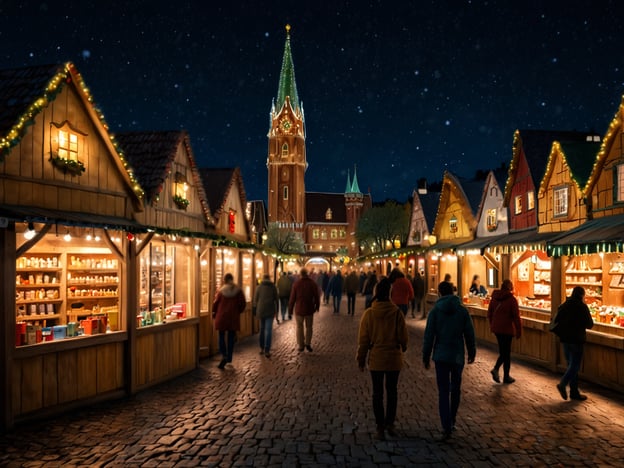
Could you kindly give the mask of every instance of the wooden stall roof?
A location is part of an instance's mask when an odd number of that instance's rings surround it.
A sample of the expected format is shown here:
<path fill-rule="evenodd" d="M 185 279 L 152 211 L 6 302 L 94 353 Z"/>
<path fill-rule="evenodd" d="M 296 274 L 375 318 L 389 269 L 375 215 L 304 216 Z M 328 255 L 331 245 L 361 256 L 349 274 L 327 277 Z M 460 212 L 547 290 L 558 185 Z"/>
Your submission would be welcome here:
<path fill-rule="evenodd" d="M 73 85 L 84 105 L 84 109 L 91 117 L 104 143 L 112 154 L 117 156 L 113 160 L 127 183 L 134 198 L 135 209 L 141 209 L 141 200 L 143 196 L 143 191 L 132 170 L 127 169 L 127 162 L 108 132 L 108 125 L 104 120 L 103 116 L 93 103 L 93 99 L 85 85 L 80 74 L 72 62 L 61 64 L 52 64 L 0 70 L 0 162 L 10 153 L 11 148 L 18 144 L 37 115 L 45 109 L 59 94 L 65 86 Z"/>
<path fill-rule="evenodd" d="M 512 189 L 516 181 L 516 170 L 521 151 L 524 153 L 533 181 L 535 187 L 539 187 L 539 185 L 543 179 L 546 172 L 552 145 L 554 141 L 565 142 L 583 142 L 588 141 L 588 137 L 594 136 L 594 132 L 588 132 L 552 130 L 537 130 L 524 129 L 515 131 L 514 136 L 512 160 L 509 167 L 509 173 L 505 188 L 504 205 L 509 206 Z"/>
<path fill-rule="evenodd" d="M 254 226 L 254 231 L 258 233 L 266 232 L 268 228 L 268 219 L 266 207 L 264 200 L 254 200 L 249 202 L 250 207 L 249 214 L 249 222 L 251 226 Z"/>
<path fill-rule="evenodd" d="M 581 225 L 551 240 L 547 244 L 547 251 L 548 255 L 556 257 L 563 255 L 579 255 L 602 252 L 624 252 L 624 230 L 621 228 L 624 223 L 624 215 L 616 215 L 598 218 L 588 221 Z"/>
<path fill-rule="evenodd" d="M 69 226 L 90 227 L 118 230 L 123 230 L 136 233 L 148 231 L 145 227 L 134 221 L 129 219 L 110 216 L 105 216 L 92 213 L 86 213 L 74 212 L 20 205 L 0 205 L 0 216 L 8 218 L 17 221 L 27 221 L 47 224 L 56 223 Z"/>
<path fill-rule="evenodd" d="M 184 145 L 188 154 L 193 176 L 193 182 L 198 192 L 206 220 L 212 224 L 210 206 L 193 154 L 188 133 L 183 130 L 173 130 L 171 131 L 154 131 L 124 132 L 114 135 L 134 169 L 136 176 L 145 192 L 146 203 L 153 203 L 159 196 L 163 188 L 166 179 L 176 156 L 177 147 Z"/>
<path fill-rule="evenodd" d="M 246 196 L 241 174 L 239 168 L 200 168 L 199 172 L 211 211 L 212 216 L 217 220 L 221 216 L 226 208 L 225 206 L 229 192 L 236 185 L 240 194 L 242 206 L 246 206 Z"/>

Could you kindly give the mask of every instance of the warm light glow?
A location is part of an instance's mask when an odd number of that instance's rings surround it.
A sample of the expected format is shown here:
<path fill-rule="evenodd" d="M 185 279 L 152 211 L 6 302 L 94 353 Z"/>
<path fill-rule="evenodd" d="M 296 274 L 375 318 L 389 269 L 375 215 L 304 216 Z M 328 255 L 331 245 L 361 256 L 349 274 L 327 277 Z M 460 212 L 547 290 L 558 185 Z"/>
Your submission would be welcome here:
<path fill-rule="evenodd" d="M 66 233 L 63 238 L 66 242 L 67 242 L 71 241 L 71 237 L 72 238 L 69 232 L 66 232 Z"/>
<path fill-rule="evenodd" d="M 28 223 L 28 227 L 26 231 L 25 231 L 23 235 L 25 239 L 30 240 L 34 238 L 36 234 L 33 223 Z"/>

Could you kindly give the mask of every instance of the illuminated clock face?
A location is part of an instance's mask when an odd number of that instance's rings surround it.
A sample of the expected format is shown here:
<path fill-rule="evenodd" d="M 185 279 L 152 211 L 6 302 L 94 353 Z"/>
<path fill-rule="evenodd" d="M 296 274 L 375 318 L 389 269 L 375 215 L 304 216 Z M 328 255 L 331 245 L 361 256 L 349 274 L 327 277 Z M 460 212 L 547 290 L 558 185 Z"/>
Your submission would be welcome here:
<path fill-rule="evenodd" d="M 283 119 L 280 124 L 281 128 L 285 131 L 289 131 L 290 130 L 292 125 L 289 119 Z"/>

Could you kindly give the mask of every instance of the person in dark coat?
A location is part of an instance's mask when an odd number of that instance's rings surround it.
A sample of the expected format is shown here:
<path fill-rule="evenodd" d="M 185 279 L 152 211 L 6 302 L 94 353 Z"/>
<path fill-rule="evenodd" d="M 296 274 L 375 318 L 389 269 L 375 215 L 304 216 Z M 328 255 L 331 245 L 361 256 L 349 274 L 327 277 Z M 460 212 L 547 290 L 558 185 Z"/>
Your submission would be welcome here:
<path fill-rule="evenodd" d="M 282 321 L 285 321 L 288 308 L 288 304 L 292 287 L 292 280 L 286 272 L 283 272 L 278 280 L 277 285 L 280 303 Z M 289 315 L 289 319 L 291 318 Z"/>
<path fill-rule="evenodd" d="M 253 305 L 254 315 L 259 319 L 259 337 L 260 353 L 268 358 L 270 357 L 270 352 L 272 341 L 272 332 L 273 318 L 278 316 L 279 304 L 279 299 L 278 290 L 271 280 L 269 275 L 265 274 L 260 284 L 258 285 L 254 294 Z"/>
<path fill-rule="evenodd" d="M 438 285 L 438 292 L 440 296 L 428 316 L 424 334 L 423 349 L 423 363 L 426 369 L 430 369 L 430 358 L 435 362 L 436 378 L 439 396 L 439 412 L 443 430 L 443 438 L 447 439 L 455 428 L 456 417 L 460 402 L 462 376 L 465 359 L 464 348 L 468 353 L 468 364 L 473 364 L 476 354 L 475 332 L 472 320 L 468 311 L 461 303 L 460 298 L 454 294 L 452 283 L 444 281 Z"/>
<path fill-rule="evenodd" d="M 218 365 L 219 369 L 224 369 L 225 365 L 232 362 L 233 353 L 236 334 L 240 329 L 240 314 L 245 310 L 246 304 L 246 299 L 242 290 L 239 286 L 234 283 L 233 274 L 227 273 L 224 277 L 224 283 L 220 290 L 217 292 L 213 306 L 212 316 L 214 320 L 214 325 L 219 334 L 218 344 L 222 359 Z"/>
<path fill-rule="evenodd" d="M 296 336 L 299 352 L 304 351 L 304 347 L 310 352 L 312 352 L 311 342 L 313 331 L 313 314 L 319 310 L 320 306 L 320 291 L 316 283 L 310 278 L 306 269 L 302 268 L 300 272 L 300 279 L 296 281 L 293 285 L 289 302 L 289 315 L 295 315 L 296 323 Z M 304 324 L 305 326 L 305 336 L 304 333 Z"/>
<path fill-rule="evenodd" d="M 412 284 L 414 292 L 414 298 L 412 302 L 412 317 L 415 317 L 415 310 L 420 313 L 422 319 L 426 318 L 426 314 L 423 305 L 423 300 L 425 293 L 425 283 L 423 278 L 421 274 L 417 271 L 416 271 L 412 280 Z"/>
<path fill-rule="evenodd" d="M 492 377 L 495 382 L 500 383 L 499 369 L 502 364 L 504 373 L 503 382 L 509 384 L 516 380 L 510 376 L 511 348 L 512 342 L 514 335 L 518 340 L 521 336 L 522 330 L 518 303 L 513 294 L 513 283 L 507 279 L 502 282 L 501 289 L 493 292 L 487 315 L 490 326 L 491 332 L 495 334 L 498 343 L 499 355 L 494 367 L 491 371 Z"/>
<path fill-rule="evenodd" d="M 329 293 L 327 288 L 330 280 L 330 275 L 326 272 L 324 271 L 321 275 L 321 290 L 323 293 L 323 303 L 327 305 L 329 302 Z"/>
<path fill-rule="evenodd" d="M 340 310 L 340 306 L 344 284 L 344 279 L 342 275 L 340 270 L 337 270 L 335 274 L 332 275 L 329 281 L 327 286 L 326 295 L 332 297 L 333 309 L 333 314 L 339 314 Z"/>
<path fill-rule="evenodd" d="M 375 287 L 377 283 L 377 276 L 375 271 L 369 271 L 367 278 L 364 284 L 362 293 L 365 297 L 365 307 L 366 309 L 370 307 L 372 303 L 372 300 Z"/>
<path fill-rule="evenodd" d="M 348 309 L 348 315 L 354 316 L 356 297 L 357 293 L 360 289 L 360 279 L 355 271 L 351 271 L 347 276 L 344 281 L 345 285 L 345 291 L 347 295 Z"/>
<path fill-rule="evenodd" d="M 559 336 L 568 366 L 560 381 L 556 387 L 563 399 L 567 401 L 567 385 L 570 385 L 570 399 L 583 401 L 588 398 L 579 392 L 578 385 L 578 374 L 583 356 L 584 344 L 586 340 L 586 329 L 591 329 L 594 324 L 589 308 L 584 302 L 585 292 L 584 287 L 576 286 L 564 303 L 560 305 L 554 320 L 555 329 L 553 331 Z"/>

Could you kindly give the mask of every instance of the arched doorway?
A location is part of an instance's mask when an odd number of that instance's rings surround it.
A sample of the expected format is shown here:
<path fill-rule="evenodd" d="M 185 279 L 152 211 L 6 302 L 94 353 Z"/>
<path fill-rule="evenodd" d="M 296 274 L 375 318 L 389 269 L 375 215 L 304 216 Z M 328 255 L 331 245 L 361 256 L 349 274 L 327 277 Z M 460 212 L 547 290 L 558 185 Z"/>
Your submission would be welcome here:
<path fill-rule="evenodd" d="M 324 271 L 329 273 L 330 268 L 330 264 L 325 258 L 321 257 L 312 257 L 305 262 L 305 268 L 310 272 L 315 271 L 313 272 L 319 273 Z"/>

